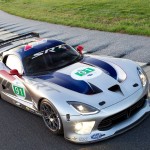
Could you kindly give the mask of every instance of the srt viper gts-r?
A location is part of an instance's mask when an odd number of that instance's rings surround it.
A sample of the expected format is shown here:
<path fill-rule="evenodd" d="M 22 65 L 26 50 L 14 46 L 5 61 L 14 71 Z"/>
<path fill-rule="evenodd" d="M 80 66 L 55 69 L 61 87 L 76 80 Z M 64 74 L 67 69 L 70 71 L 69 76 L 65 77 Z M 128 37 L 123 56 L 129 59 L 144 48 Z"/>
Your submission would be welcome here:
<path fill-rule="evenodd" d="M 87 55 L 82 54 L 83 47 L 78 45 L 77 50 L 61 41 L 46 39 L 41 39 L 37 33 L 28 33 L 5 40 L 0 40 L 0 51 L 1 55 L 0 68 L 0 94 L 1 98 L 21 108 L 42 116 L 46 125 L 50 131 L 56 134 L 64 134 L 65 139 L 78 143 L 88 143 L 102 140 L 121 133 L 134 126 L 146 116 L 150 110 L 150 102 L 148 98 L 148 88 L 149 84 L 146 75 L 140 66 L 130 60 L 113 58 L 101 56 Z"/>

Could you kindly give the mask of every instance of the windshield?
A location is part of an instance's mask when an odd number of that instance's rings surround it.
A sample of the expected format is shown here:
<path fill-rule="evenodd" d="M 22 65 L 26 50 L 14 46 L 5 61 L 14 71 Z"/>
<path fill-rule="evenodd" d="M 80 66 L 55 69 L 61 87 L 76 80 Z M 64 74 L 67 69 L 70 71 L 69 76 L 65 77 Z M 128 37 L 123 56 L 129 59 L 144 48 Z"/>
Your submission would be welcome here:
<path fill-rule="evenodd" d="M 29 56 L 25 58 L 24 58 L 23 62 L 25 70 L 25 72 L 27 75 L 44 74 L 45 72 L 55 70 L 66 66 L 80 60 L 82 58 L 80 54 L 73 48 L 71 46 L 65 45 L 61 45 L 48 49 L 44 50 Z"/>

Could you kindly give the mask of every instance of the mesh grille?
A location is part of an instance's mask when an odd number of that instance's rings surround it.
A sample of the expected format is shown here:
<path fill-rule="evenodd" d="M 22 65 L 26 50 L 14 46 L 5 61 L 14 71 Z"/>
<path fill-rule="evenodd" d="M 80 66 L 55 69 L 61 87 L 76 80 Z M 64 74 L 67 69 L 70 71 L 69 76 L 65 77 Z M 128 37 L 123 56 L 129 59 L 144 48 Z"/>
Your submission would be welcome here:
<path fill-rule="evenodd" d="M 141 109 L 142 109 L 146 101 L 147 96 L 145 96 L 142 98 L 137 102 L 128 108 L 118 113 L 108 117 L 101 121 L 98 127 L 98 130 L 105 131 L 103 130 L 107 130 L 111 128 L 115 125 L 129 118 L 139 111 Z"/>

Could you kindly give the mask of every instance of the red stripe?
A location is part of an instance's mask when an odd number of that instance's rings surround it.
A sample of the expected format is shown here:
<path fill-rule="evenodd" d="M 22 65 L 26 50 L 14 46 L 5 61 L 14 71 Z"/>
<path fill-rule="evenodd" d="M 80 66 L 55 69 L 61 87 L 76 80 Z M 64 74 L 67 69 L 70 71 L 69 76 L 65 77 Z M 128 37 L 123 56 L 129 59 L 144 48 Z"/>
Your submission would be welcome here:
<path fill-rule="evenodd" d="M 24 47 L 24 51 L 27 51 L 33 47 L 32 45 L 27 45 Z"/>
<path fill-rule="evenodd" d="M 15 79 L 12 75 L 8 75 L 10 74 L 4 70 L 0 70 L 0 75 L 5 79 L 11 82 L 15 80 Z"/>

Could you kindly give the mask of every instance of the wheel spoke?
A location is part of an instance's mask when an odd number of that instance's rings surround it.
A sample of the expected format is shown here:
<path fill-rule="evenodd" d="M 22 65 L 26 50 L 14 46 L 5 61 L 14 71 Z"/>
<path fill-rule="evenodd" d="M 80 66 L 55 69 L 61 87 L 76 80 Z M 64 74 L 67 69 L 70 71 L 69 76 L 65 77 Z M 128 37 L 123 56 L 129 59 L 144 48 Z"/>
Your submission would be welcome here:
<path fill-rule="evenodd" d="M 49 105 L 45 104 L 43 104 L 41 108 L 41 109 L 43 116 L 44 122 L 46 123 L 47 127 L 50 127 L 48 128 L 54 132 L 58 130 L 59 130 L 60 126 L 59 120 L 58 116 L 55 112 Z"/>
<path fill-rule="evenodd" d="M 55 122 L 53 122 L 53 126 L 56 130 L 57 128 L 57 124 L 56 126 Z"/>
<path fill-rule="evenodd" d="M 48 116 L 44 116 L 44 119 L 48 120 L 50 118 Z"/>
<path fill-rule="evenodd" d="M 48 125 L 51 129 L 53 126 L 53 125 L 51 121 L 49 121 L 49 125 Z"/>

